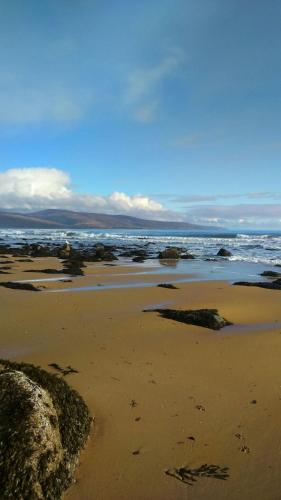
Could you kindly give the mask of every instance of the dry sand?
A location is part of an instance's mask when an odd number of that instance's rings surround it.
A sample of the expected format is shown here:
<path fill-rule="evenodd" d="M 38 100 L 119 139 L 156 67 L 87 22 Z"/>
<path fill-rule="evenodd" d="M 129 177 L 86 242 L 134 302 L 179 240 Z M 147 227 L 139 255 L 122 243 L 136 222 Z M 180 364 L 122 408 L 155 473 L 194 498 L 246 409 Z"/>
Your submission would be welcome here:
<path fill-rule="evenodd" d="M 95 417 L 95 424 L 86 449 L 82 454 L 76 482 L 65 495 L 66 500 L 245 500 L 252 497 L 258 500 L 280 500 L 281 438 L 280 415 L 281 409 L 281 292 L 256 288 L 235 287 L 223 282 L 199 282 L 180 284 L 178 290 L 146 287 L 78 292 L 48 293 L 51 289 L 101 282 L 136 282 L 135 268 L 90 265 L 87 273 L 93 274 L 66 284 L 43 283 L 47 288 L 40 293 L 0 288 L 1 326 L 1 357 L 33 363 L 51 371 L 47 364 L 55 362 L 64 367 L 70 365 L 80 373 L 67 376 L 67 380 L 85 399 Z M 175 308 L 218 308 L 222 315 L 237 325 L 217 332 L 164 319 L 156 313 L 142 313 L 143 308 L 166 303 Z M 213 478 L 199 478 L 192 487 L 166 475 L 164 470 L 185 465 L 191 469 L 206 463 L 229 468 L 229 478 L 224 481 Z M 52 276 L 23 273 L 23 269 L 59 267 L 57 259 L 36 259 L 35 263 L 13 263 L 12 275 L 0 275 L 0 281 Z M 157 276 L 151 278 L 156 283 L 169 279 Z"/>

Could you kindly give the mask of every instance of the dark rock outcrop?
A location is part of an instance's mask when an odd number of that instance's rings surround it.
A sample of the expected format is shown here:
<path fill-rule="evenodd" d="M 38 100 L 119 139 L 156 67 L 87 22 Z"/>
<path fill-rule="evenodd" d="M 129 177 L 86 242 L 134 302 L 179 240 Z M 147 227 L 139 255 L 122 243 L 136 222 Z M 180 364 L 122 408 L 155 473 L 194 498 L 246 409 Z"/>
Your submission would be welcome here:
<path fill-rule="evenodd" d="M 223 248 L 222 248 L 218 251 L 217 256 L 228 257 L 232 256 L 232 253 L 229 251 Z"/>
<path fill-rule="evenodd" d="M 177 289 L 179 288 L 174 285 L 170 283 L 161 283 L 157 285 L 157 287 L 171 289 Z"/>
<path fill-rule="evenodd" d="M 83 276 L 84 274 L 83 270 L 81 269 L 86 266 L 85 265 L 83 261 L 81 260 L 80 255 L 77 254 L 72 256 L 68 259 L 64 261 L 63 262 L 63 266 L 62 273 L 71 275 L 72 276 Z"/>
<path fill-rule="evenodd" d="M 18 290 L 36 291 L 41 291 L 40 289 L 36 287 L 31 283 L 24 283 L 8 281 L 6 282 L 0 282 L 0 286 L 7 288 Z"/>
<path fill-rule="evenodd" d="M 280 272 L 270 271 L 265 271 L 259 275 L 271 278 L 281 278 L 281 274 Z"/>
<path fill-rule="evenodd" d="M 62 274 L 62 270 L 52 269 L 46 268 L 48 269 L 37 269 L 39 270 L 33 269 L 29 270 L 25 270 L 22 272 L 31 273 L 35 273 L 52 274 Z"/>
<path fill-rule="evenodd" d="M 83 448 L 90 430 L 91 419 L 88 408 L 78 393 L 69 387 L 61 377 L 50 374 L 35 366 L 22 363 L 15 363 L 0 359 L 0 498 L 40 500 L 45 499 L 61 499 L 63 492 L 70 486 L 78 460 L 80 451 Z"/>
<path fill-rule="evenodd" d="M 232 283 L 235 285 L 246 286 L 253 286 L 267 289 L 280 290 L 281 290 L 281 279 L 277 279 L 271 282 L 244 282 L 244 281 Z"/>
<path fill-rule="evenodd" d="M 219 330 L 224 327 L 233 324 L 224 318 L 219 314 L 217 309 L 208 309 L 188 310 L 158 309 L 154 309 L 145 311 L 143 312 L 150 312 L 152 311 L 159 312 L 162 317 L 184 323 L 189 324 L 200 326 L 211 329 L 215 330 Z"/>
<path fill-rule="evenodd" d="M 178 248 L 174 247 L 169 247 L 159 253 L 159 259 L 179 259 L 180 257 L 180 251 Z"/>
<path fill-rule="evenodd" d="M 184 253 L 186 254 L 182 254 L 181 253 L 180 258 L 186 260 L 190 260 L 195 259 L 195 255 L 194 257 L 193 255 L 189 253 Z"/>
<path fill-rule="evenodd" d="M 69 257 L 72 251 L 72 249 L 69 243 L 65 243 L 58 251 L 58 257 L 64 259 Z"/>

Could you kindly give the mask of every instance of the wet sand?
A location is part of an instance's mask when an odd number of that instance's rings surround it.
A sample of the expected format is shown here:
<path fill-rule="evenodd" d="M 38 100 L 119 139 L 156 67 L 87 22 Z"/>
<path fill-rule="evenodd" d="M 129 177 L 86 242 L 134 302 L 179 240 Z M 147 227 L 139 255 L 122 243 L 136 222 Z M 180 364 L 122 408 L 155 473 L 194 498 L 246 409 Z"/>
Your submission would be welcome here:
<path fill-rule="evenodd" d="M 84 292 L 48 293 L 56 288 L 93 284 L 136 281 L 135 271 L 146 268 L 135 267 L 103 266 L 92 264 L 87 269 L 87 276 L 76 279 L 71 283 L 41 282 L 46 288 L 40 293 L 0 288 L 1 320 L 1 357 L 33 363 L 51 371 L 49 364 L 54 362 L 63 367 L 70 365 L 80 373 L 67 375 L 67 380 L 85 399 L 95 417 L 95 422 L 87 447 L 82 455 L 76 482 L 65 495 L 66 500 L 212 500 L 239 499 L 278 500 L 280 496 L 281 442 L 280 416 L 281 408 L 281 306 L 281 293 L 273 290 L 233 286 L 220 281 L 180 283 L 178 290 L 149 287 L 104 289 Z M 156 304 L 177 308 L 217 308 L 222 315 L 235 324 L 218 332 L 161 318 L 157 313 L 143 314 L 143 310 Z M 229 468 L 226 481 L 213 478 L 200 478 L 191 486 L 165 474 L 165 470 L 185 465 L 193 469 L 207 463 Z M 1 280 L 48 278 L 53 276 L 21 272 L 25 269 L 60 268 L 57 259 L 36 259 L 33 263 L 12 264 L 12 275 L 1 275 Z M 171 272 L 171 276 L 143 275 L 155 284 L 177 278 Z"/>

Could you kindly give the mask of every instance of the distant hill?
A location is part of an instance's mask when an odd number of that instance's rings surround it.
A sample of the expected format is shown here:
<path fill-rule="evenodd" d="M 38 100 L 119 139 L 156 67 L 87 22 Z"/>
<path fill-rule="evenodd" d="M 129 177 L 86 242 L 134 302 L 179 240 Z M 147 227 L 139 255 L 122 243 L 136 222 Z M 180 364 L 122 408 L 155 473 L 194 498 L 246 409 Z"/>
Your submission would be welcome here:
<path fill-rule="evenodd" d="M 99 229 L 110 229 L 114 228 L 119 229 L 185 229 L 189 230 L 204 229 L 213 229 L 209 226 L 202 226 L 185 222 L 147 220 L 125 215 L 115 215 L 95 213 L 88 213 L 65 210 L 54 209 L 50 209 L 28 214 L 0 211 L 0 228 L 35 228 L 50 229 L 55 228 L 86 229 L 96 228 Z"/>

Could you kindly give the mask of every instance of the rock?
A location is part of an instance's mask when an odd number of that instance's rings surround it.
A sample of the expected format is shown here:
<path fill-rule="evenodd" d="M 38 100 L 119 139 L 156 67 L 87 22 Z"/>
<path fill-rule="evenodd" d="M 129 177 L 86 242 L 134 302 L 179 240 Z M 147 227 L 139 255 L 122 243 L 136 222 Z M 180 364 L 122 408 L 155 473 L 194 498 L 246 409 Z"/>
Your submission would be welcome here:
<path fill-rule="evenodd" d="M 174 285 L 170 283 L 161 283 L 156 286 L 158 287 L 170 289 L 177 289 L 179 288 Z"/>
<path fill-rule="evenodd" d="M 160 309 L 151 309 L 143 312 L 150 312 L 152 311 L 159 312 L 162 317 L 184 323 L 196 325 L 215 330 L 218 330 L 224 327 L 233 324 L 221 316 L 220 316 L 217 309 L 209 309 L 187 310 Z"/>
<path fill-rule="evenodd" d="M 114 261 L 119 259 L 113 254 L 114 247 L 108 245 L 104 245 L 100 243 L 98 243 L 90 250 L 84 250 L 81 254 L 82 258 L 86 261 L 91 262 L 99 262 L 104 261 L 109 262 Z"/>
<path fill-rule="evenodd" d="M 144 262 L 144 258 L 141 256 L 135 256 L 137 257 L 133 257 L 132 260 L 133 262 L 142 263 Z"/>
<path fill-rule="evenodd" d="M 272 278 L 276 277 L 274 278 L 281 278 L 281 273 L 273 271 L 265 271 L 259 275 Z"/>
<path fill-rule="evenodd" d="M 192 259 L 196 259 L 195 258 L 192 254 L 188 253 L 180 255 L 181 260 L 182 259 L 188 260 Z"/>
<path fill-rule="evenodd" d="M 61 258 L 68 258 L 70 255 L 72 250 L 71 246 L 67 241 L 58 251 L 58 257 Z"/>
<path fill-rule="evenodd" d="M 174 247 L 170 247 L 160 252 L 158 258 L 161 259 L 179 259 L 180 257 L 180 252 L 178 248 Z"/>
<path fill-rule="evenodd" d="M 232 253 L 229 251 L 223 248 L 222 248 L 218 251 L 217 256 L 228 257 L 232 256 Z"/>
<path fill-rule="evenodd" d="M 25 270 L 22 272 L 31 273 L 35 273 L 52 274 L 62 274 L 62 270 L 52 269 L 46 268 L 48 269 L 37 269 L 39 270 L 33 269 L 29 270 Z"/>
<path fill-rule="evenodd" d="M 91 418 L 87 407 L 78 393 L 69 387 L 61 377 L 50 374 L 35 366 L 22 363 L 15 363 L 4 360 L 0 360 L 1 369 L 0 374 L 0 498 L 40 500 L 45 499 L 54 499 L 59 500 L 66 488 L 70 486 L 81 449 L 84 445 L 90 430 Z"/>
<path fill-rule="evenodd" d="M 31 283 L 26 283 L 12 282 L 6 281 L 8 282 L 0 282 L 0 286 L 6 287 L 6 288 L 22 290 L 33 291 L 41 291 L 40 289 L 36 287 Z"/>
<path fill-rule="evenodd" d="M 64 260 L 63 263 L 63 268 L 61 272 L 61 273 L 65 274 L 69 274 L 73 276 L 85 275 L 82 269 L 86 267 L 83 261 L 82 253 L 75 251 L 74 250 L 69 258 Z"/>
<path fill-rule="evenodd" d="M 271 282 L 244 282 L 244 281 L 232 283 L 235 285 L 246 286 L 254 286 L 269 289 L 277 290 L 281 290 L 281 279 L 277 279 Z"/>
<path fill-rule="evenodd" d="M 19 496 L 24 493 L 25 498 L 44 498 L 41 485 L 52 473 L 58 469 L 64 454 L 58 427 L 58 416 L 49 394 L 20 371 L 10 371 L 0 373 L 0 449 L 1 463 L 5 462 L 4 469 L 5 473 L 0 484 L 1 498 L 5 497 L 9 491 L 13 493 L 13 498 L 24 498 Z M 28 476 L 28 484 L 24 483 Z"/>

